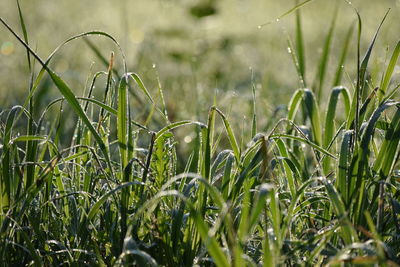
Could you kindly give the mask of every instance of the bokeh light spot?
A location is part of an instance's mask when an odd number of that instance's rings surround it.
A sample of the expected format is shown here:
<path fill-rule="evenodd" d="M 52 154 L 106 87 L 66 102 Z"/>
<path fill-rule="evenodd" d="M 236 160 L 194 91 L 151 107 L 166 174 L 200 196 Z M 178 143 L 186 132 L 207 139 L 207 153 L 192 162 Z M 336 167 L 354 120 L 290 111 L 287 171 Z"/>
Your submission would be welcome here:
<path fill-rule="evenodd" d="M 15 50 L 14 45 L 12 42 L 7 41 L 5 42 L 1 45 L 0 52 L 1 54 L 6 56 L 11 55 L 14 51 Z"/>
<path fill-rule="evenodd" d="M 133 29 L 132 31 L 131 29 L 130 36 L 129 35 L 131 42 L 135 43 L 136 44 L 140 44 L 144 39 L 144 32 L 138 29 Z"/>
<path fill-rule="evenodd" d="M 192 141 L 192 137 L 188 135 L 189 136 L 185 136 L 184 138 L 184 142 L 186 143 L 190 143 Z"/>

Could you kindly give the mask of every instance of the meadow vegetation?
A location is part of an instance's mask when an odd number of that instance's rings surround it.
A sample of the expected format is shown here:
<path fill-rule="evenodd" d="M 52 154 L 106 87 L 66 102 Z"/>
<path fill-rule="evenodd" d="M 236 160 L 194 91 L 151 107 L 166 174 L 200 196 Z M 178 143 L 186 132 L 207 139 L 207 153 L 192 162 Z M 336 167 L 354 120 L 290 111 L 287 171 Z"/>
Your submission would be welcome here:
<path fill-rule="evenodd" d="M 366 49 L 362 45 L 364 20 L 350 3 L 345 4 L 356 19 L 347 28 L 334 51 L 333 46 L 340 5 L 333 11 L 329 26 L 322 40 L 322 51 L 316 67 L 315 80 L 308 72 L 301 14 L 311 0 L 298 1 L 278 18 L 295 17 L 293 32 L 287 34 L 287 47 L 299 86 L 285 106 L 270 106 L 272 113 L 266 116 L 258 110 L 260 90 L 253 72 L 249 72 L 249 96 L 243 101 L 232 101 L 230 106 L 220 107 L 218 93 L 208 102 L 195 103 L 202 91 L 193 90 L 190 101 L 181 105 L 193 108 L 186 119 L 183 107 L 179 113 L 165 101 L 167 93 L 155 65 L 152 73 L 157 85 L 155 90 L 146 87 L 146 80 L 128 68 L 124 51 L 115 37 L 103 31 L 92 31 L 72 36 L 55 49 L 46 59 L 41 57 L 32 45 L 22 6 L 17 2 L 19 25 L 11 25 L 0 16 L 1 31 L 10 33 L 26 51 L 26 65 L 29 71 L 26 98 L 0 113 L 0 265 L 69 266 L 267 266 L 324 265 L 335 266 L 368 265 L 396 266 L 400 264 L 400 181 L 399 164 L 400 118 L 399 85 L 395 78 L 400 52 L 400 42 L 388 44 L 388 51 L 375 51 L 387 55 L 383 64 L 371 71 L 371 59 L 381 28 L 390 27 L 385 20 L 398 14 L 384 13 Z M 103 65 L 103 70 L 93 73 L 88 79 L 84 91 L 80 93 L 55 71 L 53 62 L 64 48 L 76 42 L 86 45 Z M 57 90 L 59 96 L 44 104 L 39 97 L 45 97 L 43 83 Z M 213 15 L 213 6 L 196 6 L 189 10 L 194 16 Z M 113 44 L 114 52 L 106 52 L 96 43 L 99 38 Z M 234 122 L 230 113 L 237 109 L 248 118 Z M 199 105 L 208 110 L 204 120 L 191 116 L 202 110 Z M 229 76 L 219 77 L 205 77 L 229 82 Z M 356 66 L 354 71 L 347 72 L 344 65 Z M 187 82 L 175 76 L 172 84 Z M 331 67 L 330 58 L 335 58 L 335 65 Z"/>

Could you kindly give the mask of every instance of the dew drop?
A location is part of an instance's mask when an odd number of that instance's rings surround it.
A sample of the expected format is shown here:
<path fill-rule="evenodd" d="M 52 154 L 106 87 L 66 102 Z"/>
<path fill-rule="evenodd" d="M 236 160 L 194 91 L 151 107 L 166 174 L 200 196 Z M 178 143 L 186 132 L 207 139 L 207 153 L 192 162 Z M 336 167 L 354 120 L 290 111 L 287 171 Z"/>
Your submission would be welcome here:
<path fill-rule="evenodd" d="M 287 50 L 290 55 L 292 52 L 291 48 L 289 47 L 288 46 Z"/>

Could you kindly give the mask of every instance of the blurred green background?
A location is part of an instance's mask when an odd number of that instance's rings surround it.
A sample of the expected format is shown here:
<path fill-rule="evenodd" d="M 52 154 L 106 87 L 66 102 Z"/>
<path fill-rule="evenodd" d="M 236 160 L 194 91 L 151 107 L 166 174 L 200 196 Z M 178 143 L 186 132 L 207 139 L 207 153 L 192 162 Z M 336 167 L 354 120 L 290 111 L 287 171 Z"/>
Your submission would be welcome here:
<path fill-rule="evenodd" d="M 265 123 L 276 106 L 287 103 L 290 96 L 299 85 L 295 68 L 288 50 L 287 37 L 295 39 L 295 14 L 290 14 L 278 22 L 259 29 L 258 25 L 274 20 L 295 5 L 295 0 L 137 0 L 133 1 L 43 0 L 20 0 L 24 14 L 31 46 L 45 59 L 62 41 L 75 34 L 91 30 L 100 30 L 108 32 L 118 40 L 126 54 L 128 70 L 138 73 L 152 94 L 156 95 L 159 76 L 171 122 L 180 119 L 199 119 L 204 120 L 215 96 L 218 106 L 225 110 L 236 124 L 242 124 L 251 110 L 252 82 L 257 90 L 257 110 L 260 123 Z M 306 56 L 306 71 L 309 84 L 313 81 L 335 6 L 340 5 L 324 92 L 330 91 L 332 74 L 335 70 L 345 34 L 351 24 L 355 23 L 356 16 L 350 5 L 342 1 L 315 0 L 301 8 Z M 373 77 L 378 79 L 380 74 L 373 72 L 385 63 L 389 53 L 399 39 L 400 0 L 354 0 L 353 4 L 360 12 L 363 22 L 362 48 L 364 53 L 388 7 L 392 9 L 378 39 L 371 63 Z M 0 100 L 1 110 L 23 102 L 27 94 L 29 78 L 25 51 L 4 27 L 0 27 Z M 77 95 L 82 95 L 94 72 L 107 69 L 83 41 L 78 40 L 65 47 L 54 59 L 51 65 L 72 87 Z M 0 15 L 20 34 L 16 0 L 0 0 Z M 356 32 L 354 32 L 345 69 L 344 83 L 350 87 L 355 72 Z M 35 100 L 44 106 L 53 99 L 60 96 L 55 87 L 49 80 L 42 83 Z M 113 51 L 117 52 L 116 63 L 121 73 L 122 61 L 117 49 L 110 41 L 100 37 L 90 37 L 106 58 Z M 399 77 L 398 66 L 395 73 Z"/>

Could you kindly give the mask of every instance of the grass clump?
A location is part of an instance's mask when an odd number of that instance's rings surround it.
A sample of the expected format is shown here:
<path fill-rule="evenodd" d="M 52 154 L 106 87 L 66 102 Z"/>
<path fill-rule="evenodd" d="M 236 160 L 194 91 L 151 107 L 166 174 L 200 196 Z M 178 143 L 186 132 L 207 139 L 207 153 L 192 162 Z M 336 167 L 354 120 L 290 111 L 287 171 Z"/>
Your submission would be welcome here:
<path fill-rule="evenodd" d="M 336 17 L 332 21 L 325 43 L 316 78 L 311 89 L 306 89 L 304 48 L 299 8 L 290 11 L 296 13 L 296 52 L 290 38 L 288 40 L 303 88 L 296 90 L 288 105 L 285 116 L 279 120 L 272 119 L 269 128 L 257 134 L 256 100 L 254 87 L 251 132 L 252 138 L 244 145 L 239 141 L 227 115 L 215 106 L 210 107 L 207 122 L 190 121 L 170 122 L 160 86 L 156 97 L 152 96 L 136 73 L 129 73 L 125 65 L 121 76 L 116 70 L 114 53 L 108 61 L 89 39 L 84 39 L 108 66 L 106 70 L 95 74 L 89 87 L 82 97 L 77 97 L 65 81 L 53 71 L 50 64 L 56 52 L 71 41 L 97 35 L 110 39 L 119 48 L 118 41 L 104 32 L 88 32 L 70 38 L 44 61 L 30 47 L 26 28 L 19 8 L 23 38 L 19 36 L 2 18 L 2 23 L 27 50 L 27 60 L 31 75 L 28 98 L 22 106 L 15 106 L 1 113 L 0 252 L 3 265 L 107 265 L 168 266 L 178 265 L 223 266 L 326 265 L 367 264 L 400 265 L 399 188 L 398 170 L 400 121 L 399 103 L 396 99 L 398 86 L 390 83 L 400 50 L 398 43 L 377 87 L 368 76 L 368 63 L 379 29 L 362 60 L 358 59 L 356 84 L 350 89 L 340 85 L 350 37 L 343 41 L 343 46 L 332 89 L 323 91 Z M 52 101 L 36 118 L 34 97 L 36 88 L 47 74 L 63 97 Z M 189 126 L 195 139 L 185 160 L 177 152 L 176 130 Z M 70 115 L 75 119 L 71 142 L 61 128 Z M 137 112 L 145 106 L 149 109 L 149 114 L 142 123 L 135 121 Z M 98 78 L 104 76 L 100 101 L 93 97 Z M 138 98 L 138 93 L 148 99 L 133 107 L 131 98 Z M 327 107 L 321 101 L 324 94 L 330 95 Z M 41 71 L 35 76 L 34 63 L 41 65 Z M 358 41 L 361 35 L 361 20 L 358 15 Z M 229 144 L 227 149 L 221 150 L 224 143 Z M 350 26 L 348 37 L 354 31 Z"/>

